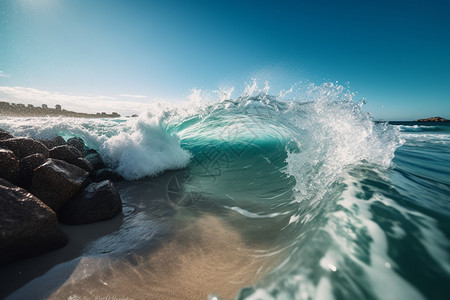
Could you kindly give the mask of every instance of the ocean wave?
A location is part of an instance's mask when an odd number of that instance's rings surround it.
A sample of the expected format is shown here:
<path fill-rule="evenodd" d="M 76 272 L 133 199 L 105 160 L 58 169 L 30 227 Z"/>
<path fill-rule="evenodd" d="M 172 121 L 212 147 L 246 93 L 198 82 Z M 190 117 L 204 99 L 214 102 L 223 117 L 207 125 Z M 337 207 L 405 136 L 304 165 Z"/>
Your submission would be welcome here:
<path fill-rule="evenodd" d="M 408 133 L 427 132 L 431 132 L 436 133 L 443 132 L 441 133 L 449 132 L 449 127 L 444 125 L 425 125 L 421 124 L 421 125 L 417 124 L 413 125 L 400 125 L 396 124 L 399 122 L 395 122 L 393 126 L 395 126 L 401 132 Z M 405 122 L 408 123 L 412 123 L 410 122 Z"/>
<path fill-rule="evenodd" d="M 151 111 L 142 112 L 138 118 L 116 119 L 20 118 L 4 118 L 0 125 L 18 136 L 31 136 L 45 139 L 60 135 L 67 138 L 74 136 L 83 138 L 88 146 L 98 150 L 106 162 L 125 178 L 131 180 L 157 175 L 166 170 L 185 168 L 196 155 L 195 151 L 202 152 L 202 147 L 217 148 L 227 154 L 239 154 L 252 148 L 263 147 L 270 144 L 280 145 L 279 150 L 288 154 L 287 172 L 301 182 L 302 174 L 296 174 L 296 170 L 309 168 L 311 173 L 320 163 L 328 173 L 335 173 L 345 165 L 362 160 L 366 160 L 383 165 L 389 165 L 398 142 L 387 128 L 373 123 L 368 114 L 362 112 L 360 105 L 353 102 L 350 95 L 341 86 L 329 83 L 318 86 L 309 85 L 300 97 L 294 97 L 286 100 L 282 97 L 270 96 L 268 86 L 259 89 L 255 82 L 251 86 L 247 86 L 243 95 L 234 100 L 228 99 L 199 99 L 176 105 L 165 104 L 155 105 Z M 297 190 L 304 190 L 305 186 L 299 186 Z"/>
<path fill-rule="evenodd" d="M 262 255 L 275 256 L 281 261 L 256 284 L 241 290 L 238 299 L 296 299 L 332 296 L 346 299 L 383 298 L 379 291 L 384 286 L 391 287 L 393 298 L 423 298 L 423 290 L 416 287 L 417 278 L 400 275 L 395 269 L 406 270 L 408 265 L 388 250 L 390 246 L 408 238 L 412 244 L 425 249 L 422 253 L 440 260 L 447 246 L 436 241 L 442 236 L 433 219 L 422 213 L 413 213 L 398 204 L 400 196 L 388 175 L 396 166 L 393 162 L 400 146 L 411 141 L 403 130 L 387 124 L 376 124 L 371 118 L 342 86 L 328 83 L 317 86 L 311 85 L 299 95 L 287 99 L 285 93 L 271 97 L 268 87 L 258 88 L 255 83 L 236 99 L 198 99 L 175 105 L 161 104 L 135 118 L 110 120 L 52 119 L 23 120 L 1 119 L 0 126 L 15 134 L 49 138 L 56 133 L 66 138 L 73 136 L 82 137 L 90 147 L 98 150 L 107 164 L 130 181 L 160 174 L 166 170 L 183 169 L 183 177 L 176 177 L 167 187 L 168 200 L 179 206 L 209 209 L 214 205 L 247 220 L 249 227 L 240 228 L 245 236 L 251 236 L 254 232 L 250 222 L 258 222 L 258 229 L 274 237 L 273 246 Z M 444 263 L 445 268 L 433 266 L 445 277 L 449 265 Z M 425 262 L 412 254 L 424 270 Z M 412 235 L 407 232 L 412 225 L 418 228 Z M 419 219 L 422 225 L 414 225 L 414 221 Z M 422 237 L 425 232 L 429 236 L 426 241 Z"/>

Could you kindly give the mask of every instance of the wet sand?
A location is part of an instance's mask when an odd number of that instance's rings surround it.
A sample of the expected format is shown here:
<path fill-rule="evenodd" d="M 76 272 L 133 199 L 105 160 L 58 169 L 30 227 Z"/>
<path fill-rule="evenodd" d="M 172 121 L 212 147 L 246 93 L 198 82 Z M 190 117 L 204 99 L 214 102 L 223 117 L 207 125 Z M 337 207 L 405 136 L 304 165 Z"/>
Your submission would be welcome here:
<path fill-rule="evenodd" d="M 181 230 L 177 232 L 169 242 L 163 242 L 154 253 L 140 255 L 136 254 L 121 258 L 106 257 L 84 257 L 56 267 L 45 275 L 35 280 L 14 294 L 10 299 L 34 299 L 38 298 L 57 299 L 206 299 L 209 294 L 213 293 L 224 299 L 233 299 L 242 287 L 252 284 L 270 268 L 270 261 L 266 258 L 258 256 L 258 252 L 248 248 L 238 233 L 226 225 L 217 217 L 207 215 L 201 217 Z"/>
<path fill-rule="evenodd" d="M 122 188 L 121 192 L 124 203 L 124 216 L 105 222 L 79 227 L 67 227 L 71 241 L 69 245 L 60 250 L 8 266 L 0 272 L 3 294 L 7 285 L 8 275 L 17 287 L 27 282 L 27 284 L 14 292 L 6 299 L 201 299 L 207 299 L 208 295 L 214 294 L 223 299 L 233 299 L 241 288 L 253 284 L 271 269 L 275 265 L 274 257 L 260 255 L 268 250 L 263 246 L 246 241 L 240 231 L 222 216 L 196 211 L 189 208 L 168 208 L 165 188 L 160 181 L 149 181 L 145 184 L 137 183 L 129 189 Z M 233 212 L 229 212 L 233 218 L 240 218 Z M 151 201 L 146 191 L 151 191 Z"/>

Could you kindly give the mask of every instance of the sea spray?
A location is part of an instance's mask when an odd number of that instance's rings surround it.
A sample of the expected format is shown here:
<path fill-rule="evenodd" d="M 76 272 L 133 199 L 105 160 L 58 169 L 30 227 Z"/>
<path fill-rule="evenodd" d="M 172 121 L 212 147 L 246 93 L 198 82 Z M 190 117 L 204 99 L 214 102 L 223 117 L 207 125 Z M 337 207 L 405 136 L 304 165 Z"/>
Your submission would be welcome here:
<path fill-rule="evenodd" d="M 146 176 L 154 176 L 166 170 L 183 168 L 187 165 L 191 157 L 188 151 L 181 149 L 179 138 L 174 134 L 170 134 L 167 130 L 165 122 L 165 114 L 162 112 L 155 114 L 148 112 L 135 120 L 128 129 L 121 132 L 117 135 L 111 137 L 104 143 L 100 146 L 100 151 L 106 163 L 111 166 L 121 175 L 128 180 L 134 180 L 142 178 Z"/>
<path fill-rule="evenodd" d="M 327 187 L 335 182 L 343 173 L 346 166 L 366 162 L 385 167 L 389 167 L 394 156 L 395 151 L 402 143 L 394 131 L 383 124 L 375 124 L 369 114 L 362 112 L 362 103 L 356 103 L 352 101 L 352 94 L 343 94 L 343 87 L 330 83 L 319 86 L 311 85 L 308 95 L 315 100 L 299 107 L 297 102 L 290 103 L 292 109 L 301 110 L 301 117 L 294 115 L 290 120 L 299 133 L 293 140 L 297 143 L 298 151 L 288 151 L 287 166 L 287 173 L 295 177 L 297 183 L 296 188 L 298 201 L 315 196 L 321 197 L 321 191 L 326 191 Z"/>

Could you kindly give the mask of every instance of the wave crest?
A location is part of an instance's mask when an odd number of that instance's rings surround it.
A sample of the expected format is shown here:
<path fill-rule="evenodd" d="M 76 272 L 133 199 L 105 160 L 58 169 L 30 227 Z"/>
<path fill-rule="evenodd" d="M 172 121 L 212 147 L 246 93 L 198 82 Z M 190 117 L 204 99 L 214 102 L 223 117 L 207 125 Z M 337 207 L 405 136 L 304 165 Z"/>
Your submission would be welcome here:
<path fill-rule="evenodd" d="M 100 150 L 107 164 L 115 168 L 118 173 L 128 180 L 134 180 L 142 178 L 146 176 L 154 176 L 166 170 L 183 168 L 188 164 L 191 156 L 189 152 L 181 148 L 179 138 L 174 134 L 168 132 L 165 122 L 166 114 L 160 111 L 156 115 L 148 112 L 133 122 L 121 132 L 117 135 L 111 137 L 102 145 Z"/>

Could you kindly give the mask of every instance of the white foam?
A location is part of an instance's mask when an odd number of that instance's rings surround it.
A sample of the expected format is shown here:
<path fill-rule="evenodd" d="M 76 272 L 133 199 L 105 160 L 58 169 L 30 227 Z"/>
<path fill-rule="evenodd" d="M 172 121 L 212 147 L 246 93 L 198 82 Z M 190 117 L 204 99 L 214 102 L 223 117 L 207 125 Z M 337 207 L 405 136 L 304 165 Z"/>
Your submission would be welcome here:
<path fill-rule="evenodd" d="M 330 280 L 326 277 L 322 277 L 319 282 L 318 286 L 317 287 L 317 292 L 315 298 L 315 300 L 331 300 L 335 299 L 333 295 L 332 294 L 332 286 Z"/>
<path fill-rule="evenodd" d="M 337 261 L 336 264 L 343 263 L 345 255 L 364 270 L 365 275 L 370 280 L 371 286 L 379 299 L 424 299 L 423 295 L 391 267 L 396 265 L 388 255 L 388 243 L 386 235 L 377 223 L 372 220 L 372 214 L 370 208 L 373 202 L 378 201 L 383 198 L 379 195 L 367 201 L 361 201 L 353 196 L 359 191 L 359 187 L 355 187 L 350 177 L 346 177 L 346 182 L 348 187 L 342 195 L 342 199 L 337 203 L 353 213 L 341 211 L 333 213 L 327 226 L 331 228 L 328 230 L 340 251 L 334 251 L 333 261 Z M 370 264 L 366 263 L 359 258 L 358 251 L 359 244 L 358 237 L 353 234 L 356 232 L 363 232 L 366 231 L 372 240 L 370 244 Z M 397 207 L 393 202 L 387 199 L 383 199 L 385 204 Z M 356 219 L 351 213 L 358 214 Z M 328 254 L 324 259 L 331 257 Z"/>
<path fill-rule="evenodd" d="M 262 215 L 263 214 L 254 213 L 244 209 L 237 206 L 229 207 L 231 206 L 224 206 L 224 208 L 235 211 L 240 214 L 247 217 L 252 218 L 271 218 L 279 216 L 288 214 L 289 212 L 278 213 L 274 213 Z"/>
<path fill-rule="evenodd" d="M 396 149 L 401 145 L 401 141 L 394 130 L 385 125 L 378 125 L 374 123 L 369 115 L 363 112 L 361 108 L 362 104 L 357 104 L 352 101 L 352 95 L 344 92 L 343 87 L 329 83 L 318 86 L 311 86 L 308 96 L 312 101 L 300 107 L 298 102 L 291 103 L 292 111 L 298 110 L 303 112 L 303 116 L 297 113 L 292 116 L 291 121 L 299 130 L 298 136 L 293 139 L 297 144 L 299 151 L 289 151 L 287 161 L 288 165 L 286 169 L 288 174 L 295 177 L 297 197 L 299 202 L 306 198 L 312 205 L 315 199 L 320 199 L 328 186 L 336 181 L 342 174 L 346 166 L 359 163 L 364 161 L 385 167 L 390 166 Z M 311 195 L 315 195 L 313 200 Z"/>
<path fill-rule="evenodd" d="M 53 139 L 57 134 L 67 139 L 74 136 L 83 138 L 87 146 L 99 150 L 102 157 L 109 166 L 113 168 L 126 179 L 133 180 L 156 175 L 166 170 L 182 168 L 188 164 L 190 159 L 190 153 L 181 148 L 179 138 L 174 134 L 169 132 L 166 127 L 167 113 L 162 109 L 155 108 L 155 113 L 143 114 L 140 118 L 124 119 L 84 119 L 60 117 L 56 118 L 3 118 L 0 122 L 0 126 L 16 136 L 26 136 L 41 139 Z"/>
<path fill-rule="evenodd" d="M 183 168 L 188 164 L 191 156 L 189 152 L 181 148 L 179 138 L 168 131 L 164 122 L 165 118 L 165 114 L 161 111 L 156 114 L 148 113 L 130 122 L 131 126 L 115 136 L 109 138 L 100 148 L 101 153 L 107 163 L 114 167 L 116 171 L 128 180 L 134 180 L 149 176 L 157 175 L 165 170 Z"/>

